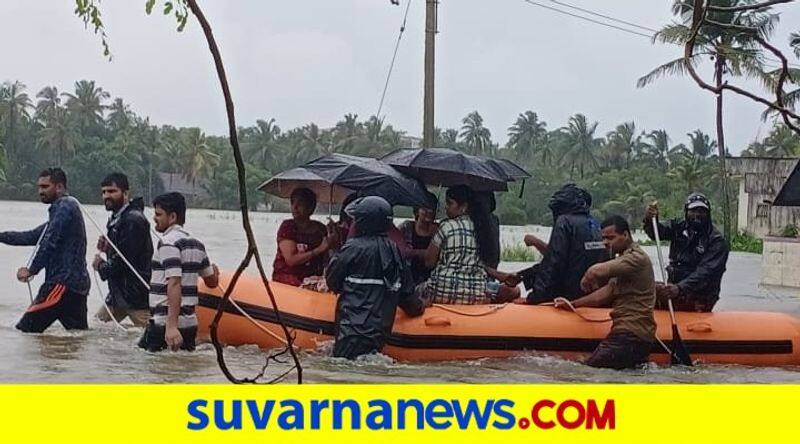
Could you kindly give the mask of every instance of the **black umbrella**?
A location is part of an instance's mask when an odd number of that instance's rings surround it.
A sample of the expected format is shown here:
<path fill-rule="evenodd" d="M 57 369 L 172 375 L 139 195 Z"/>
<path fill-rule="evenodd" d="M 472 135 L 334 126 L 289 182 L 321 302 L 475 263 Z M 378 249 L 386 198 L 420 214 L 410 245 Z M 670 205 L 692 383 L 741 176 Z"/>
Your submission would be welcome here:
<path fill-rule="evenodd" d="M 362 196 L 370 195 L 384 197 L 391 205 L 410 206 L 429 206 L 434 203 L 435 197 L 425 189 L 424 185 L 418 181 L 402 174 L 390 166 L 375 159 L 341 154 L 331 154 L 312 161 L 302 166 L 302 168 L 318 176 L 329 184 L 358 192 Z"/>
<path fill-rule="evenodd" d="M 512 181 L 523 180 L 523 181 L 531 177 L 530 173 L 515 163 L 509 160 L 500 158 L 501 159 L 487 159 L 488 162 L 496 164 L 503 174 Z"/>
<path fill-rule="evenodd" d="M 778 206 L 800 206 L 800 161 L 798 161 L 793 171 L 787 179 L 783 186 L 774 200 L 773 205 Z"/>
<path fill-rule="evenodd" d="M 419 179 L 426 184 L 443 186 L 466 185 L 477 191 L 507 191 L 507 182 L 531 177 L 526 171 L 509 161 L 500 159 L 490 159 L 469 155 L 455 150 L 440 148 L 429 148 L 427 149 L 402 149 L 393 152 L 380 159 L 384 162 L 411 176 Z"/>

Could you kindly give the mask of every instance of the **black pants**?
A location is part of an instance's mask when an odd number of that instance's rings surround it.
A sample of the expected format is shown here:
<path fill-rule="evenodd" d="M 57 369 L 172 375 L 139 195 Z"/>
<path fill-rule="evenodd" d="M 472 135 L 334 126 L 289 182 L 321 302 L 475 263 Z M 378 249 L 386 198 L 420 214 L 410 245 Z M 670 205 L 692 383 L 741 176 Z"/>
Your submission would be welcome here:
<path fill-rule="evenodd" d="M 377 353 L 383 348 L 373 340 L 362 337 L 353 336 L 351 337 L 337 338 L 334 345 L 333 356 L 353 360 L 362 355 Z"/>
<path fill-rule="evenodd" d="M 646 363 L 648 360 L 652 343 L 641 339 L 632 333 L 624 331 L 616 332 L 612 331 L 598 346 L 592 355 L 586 362 L 587 365 L 599 368 L 609 368 L 618 370 L 625 369 L 634 368 Z"/>
<path fill-rule="evenodd" d="M 88 329 L 87 316 L 87 296 L 72 291 L 62 284 L 44 284 L 40 288 L 36 297 L 17 324 L 16 328 L 24 332 L 33 333 L 40 333 L 44 331 L 57 320 L 68 330 L 83 330 Z"/>
<path fill-rule="evenodd" d="M 138 344 L 139 347 L 151 352 L 161 351 L 167 349 L 167 345 L 165 340 L 166 326 L 156 326 L 152 318 L 148 323 L 142 336 Z M 195 346 L 197 331 L 196 327 L 178 328 L 183 340 L 180 350 L 192 351 L 195 351 Z"/>

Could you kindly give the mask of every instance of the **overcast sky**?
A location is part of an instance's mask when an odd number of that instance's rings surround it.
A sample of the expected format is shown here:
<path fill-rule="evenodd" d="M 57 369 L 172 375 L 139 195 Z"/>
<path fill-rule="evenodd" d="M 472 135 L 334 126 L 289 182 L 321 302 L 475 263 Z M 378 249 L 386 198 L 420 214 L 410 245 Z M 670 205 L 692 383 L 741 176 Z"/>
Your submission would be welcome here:
<path fill-rule="evenodd" d="M 698 128 L 714 134 L 714 98 L 687 78 L 665 79 L 645 89 L 636 89 L 636 79 L 660 63 L 680 57 L 681 48 L 652 44 L 648 39 L 578 20 L 517 0 L 441 0 L 436 71 L 436 126 L 459 127 L 461 118 L 478 109 L 496 140 L 505 143 L 507 130 L 521 111 L 534 110 L 552 129 L 565 125 L 569 116 L 580 111 L 600 123 L 599 136 L 623 121 L 634 121 L 639 129 L 667 129 L 676 143 L 684 141 L 686 133 Z M 349 111 L 363 119 L 375 113 L 407 0 L 393 7 L 388 0 L 203 0 L 203 5 L 221 47 L 235 100 L 238 125 L 251 125 L 258 119 L 273 117 L 285 129 L 313 122 L 328 128 Z M 2 0 L 0 79 L 26 82 L 32 97 L 43 86 L 55 85 L 64 92 L 78 79 L 94 79 L 114 97 L 123 97 L 139 115 L 150 116 L 153 123 L 201 127 L 210 134 L 226 134 L 224 108 L 208 51 L 198 25 L 191 21 L 184 33 L 176 33 L 174 19 L 155 14 L 149 18 L 144 11 L 145 0 L 104 0 L 102 6 L 114 59 L 110 62 L 103 57 L 98 38 L 73 15 L 73 0 Z M 390 123 L 414 136 L 421 134 L 424 37 L 424 0 L 412 0 L 410 15 L 383 111 Z M 654 28 L 670 21 L 670 0 L 563 0 L 569 3 Z M 757 136 L 763 137 L 770 127 L 759 120 L 761 109 L 744 99 L 729 97 L 725 120 L 729 149 L 736 154 Z M 790 31 L 800 30 L 800 7 L 778 7 L 784 13 L 775 39 L 783 49 Z"/>

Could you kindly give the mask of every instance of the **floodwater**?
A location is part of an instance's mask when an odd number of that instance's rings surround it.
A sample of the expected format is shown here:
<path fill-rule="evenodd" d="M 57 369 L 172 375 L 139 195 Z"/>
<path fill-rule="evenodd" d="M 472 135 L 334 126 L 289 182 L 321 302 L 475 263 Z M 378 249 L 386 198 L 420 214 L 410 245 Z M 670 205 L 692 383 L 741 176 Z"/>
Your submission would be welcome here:
<path fill-rule="evenodd" d="M 0 292 L 0 382 L 65 383 L 159 383 L 225 382 L 225 378 L 218 369 L 213 348 L 208 344 L 200 345 L 195 353 L 147 353 L 135 347 L 140 331 L 127 324 L 128 331 L 90 319 L 90 331 L 67 332 L 57 323 L 43 335 L 21 334 L 13 326 L 29 304 L 28 287 L 15 280 L 16 269 L 25 265 L 33 247 L 12 247 L 0 244 L 0 281 L 5 289 Z M 418 364 L 395 363 L 390 358 L 379 355 L 353 362 L 328 357 L 330 343 L 313 352 L 301 354 L 305 382 L 317 383 L 548 383 L 552 382 L 693 383 L 800 382 L 800 368 L 754 368 L 742 366 L 705 365 L 692 369 L 684 369 L 652 366 L 642 370 L 620 372 L 588 368 L 577 363 L 531 352 L 511 359 L 484 359 L 471 361 Z M 757 310 L 786 312 L 800 317 L 800 299 L 796 290 L 759 287 L 760 259 L 758 255 L 736 253 L 731 255 L 723 285 L 723 296 L 717 310 Z M 245 244 L 239 213 L 224 211 L 189 210 L 186 228 L 205 243 L 212 261 L 227 269 L 234 269 L 243 256 Z M 38 203 L 0 201 L 0 231 L 32 228 L 45 220 L 47 206 Z M 261 250 L 269 270 L 276 249 L 275 234 L 278 224 L 286 215 L 267 213 L 256 213 L 251 216 Z M 258 373 L 264 361 L 264 352 L 255 347 L 225 348 L 226 360 L 235 375 L 251 377 Z M 524 233 L 532 232 L 546 238 L 549 230 L 542 227 L 502 227 L 502 244 L 513 245 L 520 243 Z M 101 297 L 94 283 L 89 301 L 90 314 L 101 308 Z M 88 206 L 88 212 L 103 226 L 108 215 L 102 207 Z M 99 232 L 86 220 L 90 248 L 94 245 Z M 266 375 L 278 375 L 285 367 L 272 363 Z M 505 263 L 500 267 L 509 271 L 523 268 L 527 264 Z M 33 282 L 34 292 L 43 279 L 39 277 Z M 649 252 L 656 263 L 654 248 L 647 248 Z"/>

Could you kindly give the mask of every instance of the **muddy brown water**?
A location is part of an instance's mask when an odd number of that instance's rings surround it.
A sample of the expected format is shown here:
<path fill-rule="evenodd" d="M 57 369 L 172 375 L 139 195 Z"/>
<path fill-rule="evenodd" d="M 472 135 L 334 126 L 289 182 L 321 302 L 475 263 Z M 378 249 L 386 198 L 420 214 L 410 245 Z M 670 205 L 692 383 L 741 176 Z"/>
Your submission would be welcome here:
<path fill-rule="evenodd" d="M 149 354 L 135 347 L 141 331 L 130 327 L 124 332 L 90 318 L 90 330 L 82 332 L 67 332 L 57 324 L 41 335 L 21 334 L 13 326 L 28 304 L 28 289 L 14 279 L 16 268 L 24 266 L 33 247 L 12 247 L 0 244 L 0 335 L 0 382 L 63 383 L 210 383 L 226 382 L 217 366 L 213 349 L 209 344 L 200 345 L 196 352 Z M 387 357 L 378 355 L 354 362 L 329 358 L 330 344 L 323 344 L 319 350 L 301 354 L 305 380 L 312 383 L 546 383 L 554 382 L 693 383 L 800 382 L 800 368 L 755 368 L 743 366 L 704 365 L 690 370 L 652 366 L 642 370 L 620 372 L 592 369 L 576 363 L 532 352 L 509 359 L 483 359 L 470 361 L 417 364 L 396 363 Z M 723 296 L 717 310 L 757 310 L 787 312 L 800 317 L 800 298 L 797 290 L 759 287 L 760 255 L 733 253 L 723 283 Z M 224 211 L 189 210 L 186 228 L 204 242 L 213 261 L 227 269 L 233 269 L 242 258 L 245 242 L 239 213 Z M 47 206 L 38 203 L 0 201 L 0 231 L 32 228 L 45 220 Z M 288 215 L 271 213 L 254 213 L 252 219 L 260 247 L 269 269 L 276 250 L 275 233 L 279 224 Z M 239 376 L 252 376 L 259 371 L 263 362 L 264 352 L 252 346 L 226 348 L 227 362 Z M 502 227 L 502 244 L 519 244 L 525 233 L 534 232 L 546 238 L 549 230 L 543 227 Z M 108 215 L 101 206 L 86 206 L 88 210 L 102 226 Z M 89 313 L 97 312 L 102 303 L 94 286 L 89 298 Z M 87 219 L 89 245 L 93 246 L 98 233 Z M 525 263 L 503 263 L 501 269 L 514 270 L 526 267 Z M 276 364 L 267 374 L 278 374 L 283 368 Z M 655 249 L 646 249 L 656 264 Z M 43 279 L 38 277 L 33 283 L 35 289 Z"/>

